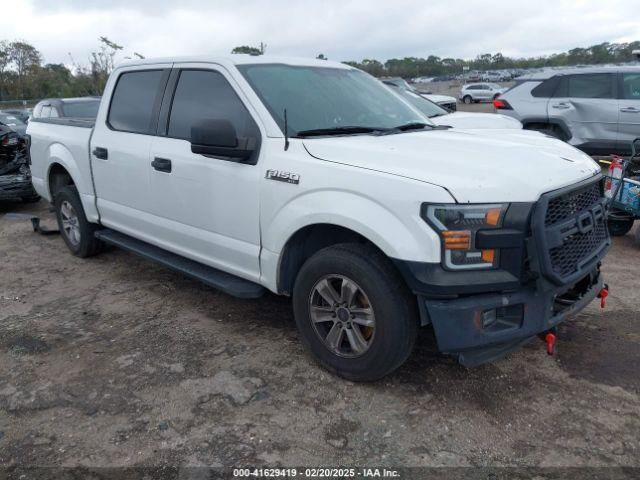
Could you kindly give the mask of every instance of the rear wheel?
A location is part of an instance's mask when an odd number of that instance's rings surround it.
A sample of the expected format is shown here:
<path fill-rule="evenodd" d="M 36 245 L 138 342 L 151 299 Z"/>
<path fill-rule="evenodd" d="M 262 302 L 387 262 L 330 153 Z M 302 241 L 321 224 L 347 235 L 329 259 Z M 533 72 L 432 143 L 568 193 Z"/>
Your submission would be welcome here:
<path fill-rule="evenodd" d="M 371 381 L 379 379 L 399 367 L 411 353 L 417 332 L 417 317 L 415 297 L 408 291 L 403 281 L 387 258 L 372 247 L 358 244 L 342 244 L 321 250 L 309 259 L 302 267 L 296 279 L 293 294 L 295 319 L 303 341 L 314 356 L 324 368 L 345 378 L 356 381 Z"/>
<path fill-rule="evenodd" d="M 528 130 L 538 131 L 539 132 L 552 137 L 565 141 L 565 136 L 560 129 L 553 125 L 549 124 L 527 124 L 524 128 Z"/>
<path fill-rule="evenodd" d="M 472 97 L 469 95 L 465 95 L 463 98 L 463 103 L 467 104 L 471 104 L 473 101 Z"/>
<path fill-rule="evenodd" d="M 612 236 L 624 236 L 630 231 L 633 226 L 634 222 L 634 218 L 608 218 L 608 225 L 609 231 Z"/>
<path fill-rule="evenodd" d="M 85 215 L 77 190 L 74 186 L 66 186 L 56 192 L 54 201 L 55 211 L 60 232 L 62 237 L 70 251 L 76 256 L 84 258 L 97 254 L 101 248 L 101 242 L 95 238 L 94 234 L 97 229 L 97 225 L 89 223 Z"/>

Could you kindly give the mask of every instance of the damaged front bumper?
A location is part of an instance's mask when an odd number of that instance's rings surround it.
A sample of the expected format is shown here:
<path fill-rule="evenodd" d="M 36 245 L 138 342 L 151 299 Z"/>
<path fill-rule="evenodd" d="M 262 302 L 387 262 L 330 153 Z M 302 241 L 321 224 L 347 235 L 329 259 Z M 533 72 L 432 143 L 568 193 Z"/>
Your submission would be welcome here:
<path fill-rule="evenodd" d="M 603 279 L 598 266 L 592 271 L 572 286 L 550 288 L 544 291 L 533 285 L 512 293 L 476 295 L 454 299 L 442 300 L 421 298 L 436 335 L 439 349 L 444 353 L 456 356 L 461 364 L 469 367 L 493 361 L 533 339 L 539 334 L 554 328 L 563 321 L 579 312 L 596 297 L 603 287 Z"/>

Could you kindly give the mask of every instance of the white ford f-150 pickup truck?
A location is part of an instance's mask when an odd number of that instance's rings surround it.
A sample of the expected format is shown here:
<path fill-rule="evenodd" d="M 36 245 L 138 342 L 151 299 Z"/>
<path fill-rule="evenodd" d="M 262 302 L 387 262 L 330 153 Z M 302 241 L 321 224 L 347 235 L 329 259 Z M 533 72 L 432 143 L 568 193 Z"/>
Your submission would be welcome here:
<path fill-rule="evenodd" d="M 469 366 L 493 360 L 541 334 L 551 343 L 556 325 L 588 304 L 604 287 L 599 265 L 610 245 L 599 166 L 587 155 L 562 142 L 536 132 L 517 130 L 467 130 L 438 126 L 376 79 L 347 65 L 328 61 L 244 56 L 148 59 L 122 64 L 110 75 L 95 122 L 77 119 L 34 119 L 28 126 L 33 182 L 38 193 L 53 203 L 63 238 L 72 253 L 81 257 L 94 256 L 105 242 L 138 253 L 238 297 L 257 297 L 266 291 L 293 296 L 293 309 L 302 340 L 322 366 L 351 380 L 374 380 L 394 370 L 409 357 L 419 326 L 432 325 L 439 349 Z"/>

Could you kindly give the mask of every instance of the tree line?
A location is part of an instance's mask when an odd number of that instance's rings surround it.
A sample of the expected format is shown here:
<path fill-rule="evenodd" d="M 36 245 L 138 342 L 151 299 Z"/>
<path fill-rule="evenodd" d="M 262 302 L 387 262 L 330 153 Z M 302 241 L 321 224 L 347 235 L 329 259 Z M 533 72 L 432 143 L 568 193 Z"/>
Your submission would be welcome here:
<path fill-rule="evenodd" d="M 116 56 L 123 52 L 123 47 L 105 37 L 99 37 L 96 49 L 90 52 L 87 62 L 78 62 L 70 56 L 69 61 L 71 68 L 62 63 L 45 63 L 41 53 L 32 45 L 22 40 L 8 41 L 4 40 L 0 41 L 0 101 L 30 99 L 39 99 L 49 97 L 68 97 L 101 95 L 108 77 L 116 64 Z M 132 57 L 145 58 L 141 54 L 134 52 Z"/>
<path fill-rule="evenodd" d="M 565 52 L 550 55 L 524 58 L 511 58 L 499 53 L 485 53 L 471 60 L 430 55 L 426 58 L 412 57 L 407 57 L 400 59 L 390 59 L 383 63 L 374 59 L 365 59 L 361 61 L 351 61 L 343 62 L 366 71 L 375 76 L 400 76 L 406 78 L 425 76 L 431 77 L 462 74 L 465 66 L 470 70 L 484 71 L 491 70 L 521 69 L 614 63 L 623 63 L 635 60 L 632 51 L 640 49 L 640 40 L 627 43 L 612 43 L 606 42 L 585 48 L 574 48 Z"/>
<path fill-rule="evenodd" d="M 117 57 L 121 56 L 125 59 L 134 57 L 145 58 L 136 52 L 128 56 L 124 55 L 124 47 L 104 37 L 99 37 L 96 49 L 90 52 L 87 62 L 77 62 L 70 56 L 70 67 L 62 63 L 45 63 L 41 53 L 32 45 L 23 40 L 0 41 L 0 100 L 35 99 L 50 97 L 65 97 L 101 95 L 108 77 L 115 65 Z M 425 58 L 411 57 L 389 59 L 384 62 L 374 59 L 343 62 L 378 76 L 390 75 L 405 77 L 454 75 L 462 73 L 464 67 L 477 71 L 567 66 L 587 64 L 622 63 L 634 60 L 632 50 L 640 50 L 640 41 L 625 43 L 612 43 L 606 42 L 585 48 L 576 48 L 553 55 L 522 58 L 511 58 L 499 53 L 487 53 L 470 60 L 466 59 L 430 55 Z M 231 52 L 261 55 L 266 52 L 266 44 L 260 42 L 259 46 L 237 46 Z M 316 58 L 326 59 L 325 55 L 321 53 Z"/>

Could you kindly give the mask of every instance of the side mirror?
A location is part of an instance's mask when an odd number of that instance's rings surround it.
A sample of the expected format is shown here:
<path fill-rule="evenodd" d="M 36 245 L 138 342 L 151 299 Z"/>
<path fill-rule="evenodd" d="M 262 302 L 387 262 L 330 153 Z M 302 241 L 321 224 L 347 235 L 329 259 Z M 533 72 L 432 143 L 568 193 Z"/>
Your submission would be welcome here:
<path fill-rule="evenodd" d="M 256 140 L 252 138 L 238 138 L 236 131 L 232 123 L 227 120 L 221 119 L 207 119 L 196 122 L 191 128 L 191 150 L 193 153 L 200 154 L 207 156 L 226 157 L 239 161 L 247 160 L 252 154 L 256 147 Z"/>

